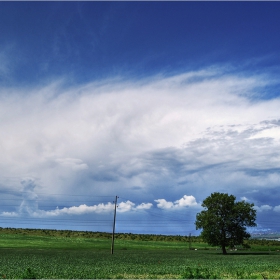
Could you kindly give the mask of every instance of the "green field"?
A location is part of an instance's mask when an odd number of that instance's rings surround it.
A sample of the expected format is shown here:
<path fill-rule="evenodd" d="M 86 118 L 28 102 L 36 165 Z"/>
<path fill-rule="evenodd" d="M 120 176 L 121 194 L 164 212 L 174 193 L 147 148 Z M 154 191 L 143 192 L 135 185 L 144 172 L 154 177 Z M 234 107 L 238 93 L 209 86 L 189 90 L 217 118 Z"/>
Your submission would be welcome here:
<path fill-rule="evenodd" d="M 189 244 L 185 241 L 150 241 L 121 239 L 116 238 L 114 254 L 110 255 L 111 241 L 108 235 L 96 238 L 82 237 L 78 234 L 72 237 L 60 236 L 53 236 L 48 233 L 42 234 L 11 233 L 0 233 L 0 278 L 19 279 L 27 278 L 70 279 L 104 279 L 115 278 L 138 279 L 143 278 L 148 279 L 170 278 L 175 279 L 193 278 L 197 279 L 210 278 L 239 279 L 280 279 L 280 243 L 267 243 L 254 242 L 249 250 L 228 251 L 228 255 L 223 255 L 219 248 L 212 248 L 201 242 L 192 242 L 193 250 L 189 250 Z"/>

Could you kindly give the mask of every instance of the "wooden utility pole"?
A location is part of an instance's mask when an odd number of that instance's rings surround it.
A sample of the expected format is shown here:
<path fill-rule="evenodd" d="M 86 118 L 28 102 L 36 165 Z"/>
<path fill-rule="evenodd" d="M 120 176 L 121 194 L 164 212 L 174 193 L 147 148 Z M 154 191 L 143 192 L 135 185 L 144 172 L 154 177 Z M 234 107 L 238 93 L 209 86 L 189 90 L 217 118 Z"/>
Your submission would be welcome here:
<path fill-rule="evenodd" d="M 114 250 L 114 240 L 115 236 L 114 238 L 115 233 L 115 229 L 116 215 L 117 202 L 118 196 L 116 196 L 115 199 L 114 215 L 113 229 L 112 234 L 112 241 L 111 250 L 111 254 L 113 254 Z"/>

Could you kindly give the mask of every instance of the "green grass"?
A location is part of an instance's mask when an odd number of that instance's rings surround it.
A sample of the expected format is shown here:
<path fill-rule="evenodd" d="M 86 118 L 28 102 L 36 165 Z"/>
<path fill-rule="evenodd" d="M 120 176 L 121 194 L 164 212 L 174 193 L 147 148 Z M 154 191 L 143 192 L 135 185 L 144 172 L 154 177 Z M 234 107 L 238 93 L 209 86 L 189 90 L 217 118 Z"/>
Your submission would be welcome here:
<path fill-rule="evenodd" d="M 27 278 L 68 279 L 121 279 L 156 279 L 163 278 L 182 279 L 186 278 L 191 279 L 217 278 L 230 279 L 280 279 L 280 252 L 273 249 L 269 251 L 265 246 L 263 251 L 257 251 L 253 248 L 247 251 L 229 251 L 227 256 L 222 255 L 221 251 L 210 247 L 203 243 L 192 243 L 192 246 L 199 250 L 189 250 L 187 242 L 164 241 L 116 240 L 114 254 L 110 253 L 111 239 L 72 237 L 42 236 L 32 236 L 24 234 L 0 234 L 0 278 L 19 279 Z"/>
<path fill-rule="evenodd" d="M 0 237 L 0 248 L 20 248 L 33 249 L 31 248 L 38 249 L 79 249 L 77 250 L 86 249 L 106 249 L 110 245 L 109 241 L 105 239 L 95 238 L 90 239 L 88 238 L 76 238 L 60 237 L 38 236 L 32 236 L 17 234 L 2 234 Z"/>

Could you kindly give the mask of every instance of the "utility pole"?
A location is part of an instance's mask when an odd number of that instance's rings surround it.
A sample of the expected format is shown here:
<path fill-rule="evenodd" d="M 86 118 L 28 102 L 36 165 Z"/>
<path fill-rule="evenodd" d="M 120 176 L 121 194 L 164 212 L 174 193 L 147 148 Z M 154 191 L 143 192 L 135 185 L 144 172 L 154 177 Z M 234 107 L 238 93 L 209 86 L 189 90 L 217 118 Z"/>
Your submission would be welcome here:
<path fill-rule="evenodd" d="M 189 233 L 189 250 L 191 250 L 191 233 Z"/>
<path fill-rule="evenodd" d="M 115 233 L 115 229 L 116 215 L 117 202 L 118 196 L 116 196 L 115 199 L 114 215 L 113 229 L 112 236 L 112 241 L 111 250 L 111 254 L 113 254 L 114 248 L 114 240 L 115 236 L 114 238 Z"/>

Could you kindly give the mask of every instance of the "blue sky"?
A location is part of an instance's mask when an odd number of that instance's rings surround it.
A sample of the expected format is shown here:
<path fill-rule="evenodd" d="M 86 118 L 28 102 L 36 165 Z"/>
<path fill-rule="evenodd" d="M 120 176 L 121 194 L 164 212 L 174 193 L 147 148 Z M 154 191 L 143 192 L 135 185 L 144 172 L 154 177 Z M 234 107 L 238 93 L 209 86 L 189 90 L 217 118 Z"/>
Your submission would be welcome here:
<path fill-rule="evenodd" d="M 280 231 L 278 222 L 280 214 L 280 112 L 279 75 L 280 69 L 279 2 L 0 2 L 0 158 L 1 227 L 28 227 L 111 231 L 115 196 L 119 195 L 116 232 L 174 234 L 198 234 L 194 224 L 196 213 L 201 212 L 201 202 L 213 192 L 224 192 L 235 195 L 237 199 L 254 203 L 257 210 L 257 231 Z"/>

